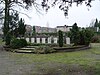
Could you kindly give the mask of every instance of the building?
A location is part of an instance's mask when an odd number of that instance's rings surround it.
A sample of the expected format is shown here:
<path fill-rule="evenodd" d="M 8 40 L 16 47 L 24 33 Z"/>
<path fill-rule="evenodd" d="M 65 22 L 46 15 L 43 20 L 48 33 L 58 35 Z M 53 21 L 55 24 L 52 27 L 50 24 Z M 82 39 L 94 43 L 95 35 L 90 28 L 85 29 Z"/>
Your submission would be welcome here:
<path fill-rule="evenodd" d="M 60 30 L 64 32 L 66 32 L 71 31 L 69 30 L 73 27 L 72 26 L 68 26 L 64 25 L 65 26 L 58 26 L 55 28 L 47 27 L 35 26 L 34 25 L 35 29 L 35 32 L 38 33 L 56 33 Z M 32 35 L 33 30 L 33 26 L 29 25 L 26 25 L 26 34 L 31 35 Z"/>
<path fill-rule="evenodd" d="M 60 30 L 64 32 L 66 32 L 71 31 L 69 30 L 73 27 L 72 26 L 68 26 L 64 25 L 65 26 L 57 26 L 56 28 L 58 33 L 59 29 Z"/>
<path fill-rule="evenodd" d="M 35 29 L 36 33 L 53 33 L 57 32 L 57 29 L 56 28 L 44 27 L 39 26 L 35 26 Z"/>
<path fill-rule="evenodd" d="M 26 32 L 25 33 L 27 36 L 31 36 L 32 34 L 32 28 L 34 28 L 30 25 L 25 24 L 26 26 Z"/>

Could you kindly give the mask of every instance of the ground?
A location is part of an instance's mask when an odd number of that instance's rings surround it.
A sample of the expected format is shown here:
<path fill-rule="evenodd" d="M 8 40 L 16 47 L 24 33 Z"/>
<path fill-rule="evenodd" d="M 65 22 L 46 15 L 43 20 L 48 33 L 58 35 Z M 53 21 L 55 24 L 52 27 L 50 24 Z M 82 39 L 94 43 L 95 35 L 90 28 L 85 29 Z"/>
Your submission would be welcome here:
<path fill-rule="evenodd" d="M 99 47 L 100 49 L 100 44 L 92 44 L 92 49 L 84 50 L 83 51 L 71 52 L 54 53 L 50 54 L 30 54 L 18 53 L 8 52 L 3 50 L 2 46 L 0 46 L 0 75 L 100 75 L 100 51 Z"/>

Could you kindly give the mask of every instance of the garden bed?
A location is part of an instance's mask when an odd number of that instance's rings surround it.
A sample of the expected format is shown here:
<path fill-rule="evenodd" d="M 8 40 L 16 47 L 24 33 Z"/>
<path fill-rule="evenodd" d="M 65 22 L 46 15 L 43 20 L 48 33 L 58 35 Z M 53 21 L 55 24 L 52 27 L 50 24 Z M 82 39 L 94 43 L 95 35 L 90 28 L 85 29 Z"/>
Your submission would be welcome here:
<path fill-rule="evenodd" d="M 36 46 L 38 47 L 31 46 L 27 46 L 24 48 L 16 49 L 12 49 L 6 46 L 4 46 L 5 50 L 19 53 L 30 53 L 41 54 L 45 54 L 59 52 L 70 52 L 82 50 L 90 49 L 91 48 L 90 44 L 89 46 L 83 45 L 78 45 L 80 46 L 76 46 L 64 47 L 56 47 L 42 46 Z M 35 48 L 36 48 L 36 49 L 35 50 Z M 51 48 L 52 48 L 52 49 L 51 50 Z"/>
<path fill-rule="evenodd" d="M 69 52 L 82 50 L 90 49 L 91 48 L 90 44 L 89 46 L 84 45 L 80 46 L 82 45 L 78 46 L 68 47 L 54 47 L 53 49 L 57 51 L 58 52 L 64 52 L 62 51 L 66 52 Z"/>

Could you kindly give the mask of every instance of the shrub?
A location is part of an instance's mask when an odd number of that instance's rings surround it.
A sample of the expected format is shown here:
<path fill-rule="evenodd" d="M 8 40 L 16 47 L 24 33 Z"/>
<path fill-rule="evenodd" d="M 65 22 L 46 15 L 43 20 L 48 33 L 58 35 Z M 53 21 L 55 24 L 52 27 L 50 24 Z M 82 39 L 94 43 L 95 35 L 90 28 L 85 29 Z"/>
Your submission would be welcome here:
<path fill-rule="evenodd" d="M 40 43 L 28 43 L 29 46 L 47 46 L 54 47 L 58 47 L 58 44 L 52 43 L 51 44 L 45 43 L 46 44 Z"/>
<path fill-rule="evenodd" d="M 95 35 L 95 36 L 92 37 L 91 42 L 94 43 L 100 43 L 100 36 Z"/>
<path fill-rule="evenodd" d="M 40 46 L 36 48 L 34 52 L 37 54 L 43 54 L 52 53 L 56 51 L 57 50 L 53 50 L 55 49 L 48 47 L 50 46 Z"/>
<path fill-rule="evenodd" d="M 82 28 L 80 31 L 77 26 L 73 25 L 73 26 L 69 35 L 69 36 L 71 39 L 72 43 L 74 43 L 74 47 L 76 45 L 89 45 L 93 36 L 94 36 L 94 32 L 90 29 L 86 28 Z"/>
<path fill-rule="evenodd" d="M 89 45 L 94 34 L 94 32 L 92 30 L 88 29 L 82 29 L 80 32 L 79 45 Z"/>
<path fill-rule="evenodd" d="M 14 49 L 16 49 L 26 46 L 27 44 L 26 40 L 22 39 L 13 39 L 10 44 L 10 47 Z"/>
<path fill-rule="evenodd" d="M 22 47 L 27 46 L 27 41 L 24 39 L 20 39 L 21 43 L 22 43 Z"/>
<path fill-rule="evenodd" d="M 60 45 L 56 44 L 48 44 L 49 47 L 58 47 Z"/>

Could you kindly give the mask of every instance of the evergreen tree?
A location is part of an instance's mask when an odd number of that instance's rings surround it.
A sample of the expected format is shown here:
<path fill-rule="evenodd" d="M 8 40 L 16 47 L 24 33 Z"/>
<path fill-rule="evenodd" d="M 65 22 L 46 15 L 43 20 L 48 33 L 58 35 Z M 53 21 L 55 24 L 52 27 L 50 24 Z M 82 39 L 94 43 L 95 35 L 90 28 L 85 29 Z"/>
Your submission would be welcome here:
<path fill-rule="evenodd" d="M 63 33 L 60 29 L 58 32 L 59 38 L 58 40 L 59 46 L 60 47 L 64 46 L 63 45 Z"/>
<path fill-rule="evenodd" d="M 90 29 L 86 28 L 87 29 L 83 28 L 80 32 L 79 45 L 89 45 L 93 36 L 94 36 L 94 32 Z"/>
<path fill-rule="evenodd" d="M 99 24 L 97 17 L 94 25 L 94 27 L 98 27 L 98 22 Z"/>
<path fill-rule="evenodd" d="M 23 37 L 26 31 L 26 27 L 24 23 L 24 20 L 21 18 L 18 23 L 18 30 L 20 38 L 22 35 Z"/>
<path fill-rule="evenodd" d="M 10 33 L 13 35 L 11 36 L 17 37 L 18 35 L 18 28 L 17 30 L 18 26 L 19 15 L 16 11 L 15 13 L 11 13 L 11 15 L 9 17 L 9 27 Z"/>
<path fill-rule="evenodd" d="M 72 27 L 71 32 L 71 36 L 70 37 L 73 44 L 74 42 L 74 45 L 78 45 L 79 41 L 79 29 L 77 25 L 77 23 L 75 23 Z"/>
<path fill-rule="evenodd" d="M 51 0 L 53 1 L 49 0 L 41 0 L 39 5 L 38 1 L 39 2 L 38 0 L 0 0 L 0 5 L 3 4 L 4 4 L 4 16 L 5 14 L 4 19 L 4 26 L 3 30 L 5 39 L 6 39 L 6 37 L 9 31 L 9 15 L 10 11 L 14 11 L 13 6 L 18 5 L 22 7 L 24 7 L 23 4 L 24 3 L 26 3 L 26 7 L 24 8 L 28 8 L 28 6 L 32 6 L 32 4 L 35 6 L 36 10 L 40 7 L 37 7 L 41 5 L 43 8 L 44 9 L 47 11 L 49 8 L 50 10 L 50 7 L 57 5 L 58 6 L 60 10 L 64 11 L 64 15 L 67 16 L 68 14 L 69 7 L 71 7 L 73 3 L 76 3 L 77 5 L 78 7 L 78 5 L 83 3 L 84 1 L 86 5 L 86 6 L 90 6 L 91 8 L 91 4 L 92 0 Z"/>
<path fill-rule="evenodd" d="M 35 35 L 36 33 L 35 26 L 33 26 L 33 33 L 31 34 Z"/>

